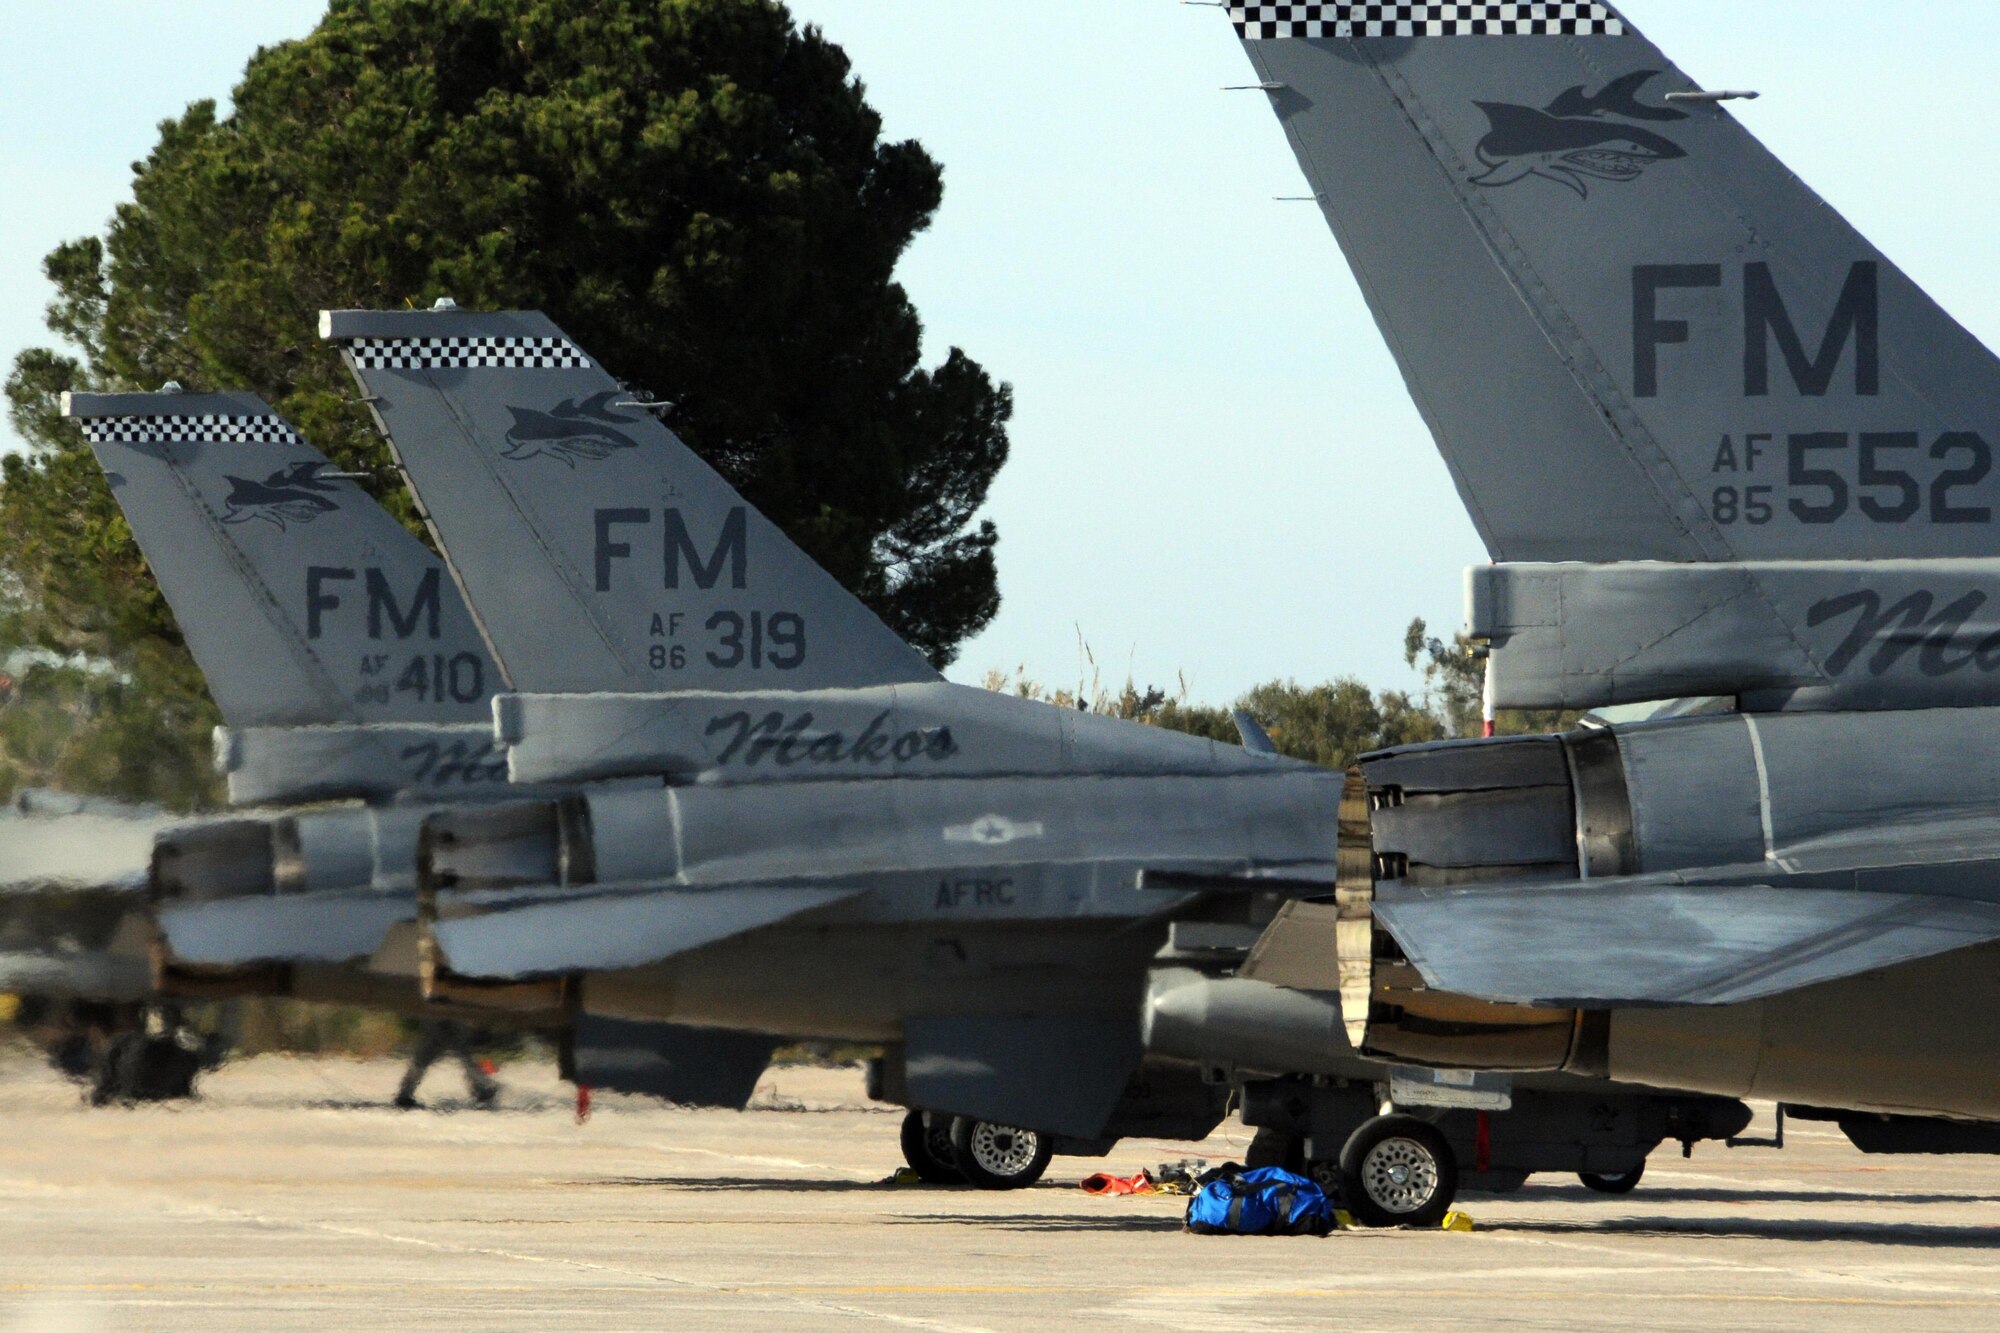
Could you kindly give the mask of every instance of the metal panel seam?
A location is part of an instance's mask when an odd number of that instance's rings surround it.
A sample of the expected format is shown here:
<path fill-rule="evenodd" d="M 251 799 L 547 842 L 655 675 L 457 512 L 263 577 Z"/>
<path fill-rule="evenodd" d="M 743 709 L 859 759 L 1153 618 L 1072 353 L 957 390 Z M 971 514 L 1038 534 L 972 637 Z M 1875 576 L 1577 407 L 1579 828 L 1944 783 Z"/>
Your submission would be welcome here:
<path fill-rule="evenodd" d="M 1758 783 L 1760 819 L 1766 863 L 1776 861 L 1770 798 L 1770 786 L 1767 766 L 1759 728 L 1755 716 L 1746 714 L 1743 718 L 1750 740 Z"/>

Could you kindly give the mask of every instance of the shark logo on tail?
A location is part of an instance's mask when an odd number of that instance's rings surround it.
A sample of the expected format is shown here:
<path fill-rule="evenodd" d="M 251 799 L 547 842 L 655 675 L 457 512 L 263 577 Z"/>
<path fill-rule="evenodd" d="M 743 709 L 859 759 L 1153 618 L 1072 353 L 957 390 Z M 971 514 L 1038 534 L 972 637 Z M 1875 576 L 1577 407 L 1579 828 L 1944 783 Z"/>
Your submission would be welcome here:
<path fill-rule="evenodd" d="M 337 509 L 338 505 L 331 497 L 333 485 L 318 475 L 324 464 L 316 460 L 296 462 L 271 474 L 261 482 L 226 474 L 231 489 L 224 502 L 226 509 L 221 522 L 234 525 L 251 521 L 269 521 L 283 531 L 292 523 L 305 524 Z"/>
<path fill-rule="evenodd" d="M 514 423 L 505 436 L 508 446 L 501 456 L 518 461 L 542 455 L 554 456 L 572 470 L 579 459 L 595 461 L 604 459 L 616 451 L 636 448 L 636 442 L 616 427 L 627 421 L 609 410 L 609 405 L 618 395 L 616 390 L 597 393 L 582 400 L 565 400 L 549 412 L 509 406 Z"/>
<path fill-rule="evenodd" d="M 1541 109 L 1505 103 L 1475 102 L 1488 118 L 1490 129 L 1475 151 L 1488 170 L 1472 183 L 1488 187 L 1506 186 L 1533 175 L 1553 180 L 1587 199 L 1589 178 L 1619 182 L 1635 179 L 1654 163 L 1687 156 L 1684 150 L 1660 133 L 1629 122 L 1639 120 L 1658 122 L 1684 120 L 1687 113 L 1672 108 L 1646 105 L 1637 101 L 1637 91 L 1660 71 L 1644 70 L 1621 77 L 1593 95 L 1580 85 L 1568 89 Z"/>

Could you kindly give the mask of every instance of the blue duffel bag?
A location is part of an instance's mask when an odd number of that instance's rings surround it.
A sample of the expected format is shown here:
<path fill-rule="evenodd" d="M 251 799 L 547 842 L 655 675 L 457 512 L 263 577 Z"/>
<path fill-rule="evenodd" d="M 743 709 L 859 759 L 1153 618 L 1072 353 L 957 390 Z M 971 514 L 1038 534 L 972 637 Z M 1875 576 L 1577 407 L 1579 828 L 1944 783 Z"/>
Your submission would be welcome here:
<path fill-rule="evenodd" d="M 1310 1179 L 1275 1166 L 1221 1176 L 1203 1186 L 1191 1197 L 1186 1216 L 1186 1229 L 1197 1234 L 1324 1236 L 1336 1228 L 1335 1209 L 1324 1191 Z"/>

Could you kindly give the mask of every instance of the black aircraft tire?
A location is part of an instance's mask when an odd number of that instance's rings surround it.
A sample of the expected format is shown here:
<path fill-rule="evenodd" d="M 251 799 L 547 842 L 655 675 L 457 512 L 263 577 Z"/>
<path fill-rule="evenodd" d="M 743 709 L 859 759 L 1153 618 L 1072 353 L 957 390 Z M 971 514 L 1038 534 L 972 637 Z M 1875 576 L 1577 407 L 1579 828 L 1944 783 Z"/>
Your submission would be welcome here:
<path fill-rule="evenodd" d="M 1304 1140 L 1272 1127 L 1257 1128 L 1244 1156 L 1244 1164 L 1247 1169 L 1277 1167 L 1301 1174 L 1305 1172 Z"/>
<path fill-rule="evenodd" d="M 1029 1187 L 1039 1180 L 1051 1162 L 1053 1144 L 1050 1136 L 1035 1131 L 994 1124 L 963 1116 L 954 1119 L 951 1134 L 957 1165 L 968 1183 L 987 1190 L 1009 1190 Z"/>
<path fill-rule="evenodd" d="M 1437 1227 L 1450 1209 L 1458 1187 L 1458 1163 L 1448 1140 L 1435 1126 L 1409 1115 L 1391 1114 L 1373 1118 L 1360 1126 L 1348 1140 L 1340 1156 L 1341 1206 L 1364 1225 L 1374 1227 Z"/>
<path fill-rule="evenodd" d="M 905 1116 L 901 1131 L 901 1146 L 906 1162 L 926 1183 L 944 1185 L 965 1184 L 965 1176 L 955 1165 L 955 1154 L 951 1145 L 949 1117 L 932 1117 L 928 1112 L 913 1109 Z"/>
<path fill-rule="evenodd" d="M 1627 1172 L 1610 1174 L 1586 1172 L 1579 1173 L 1579 1179 L 1589 1190 L 1608 1195 L 1623 1195 L 1631 1193 L 1641 1181 L 1646 1166 L 1643 1161 Z"/>
<path fill-rule="evenodd" d="M 57 1070 L 74 1081 L 88 1084 L 94 1081 L 96 1058 L 89 1036 L 81 1032 L 70 1032 L 59 1038 L 49 1051 L 50 1061 Z"/>
<path fill-rule="evenodd" d="M 141 1031 L 130 1031 L 114 1036 L 99 1052 L 88 1103 L 96 1108 L 116 1103 L 129 1105 L 138 1099 L 148 1037 Z"/>

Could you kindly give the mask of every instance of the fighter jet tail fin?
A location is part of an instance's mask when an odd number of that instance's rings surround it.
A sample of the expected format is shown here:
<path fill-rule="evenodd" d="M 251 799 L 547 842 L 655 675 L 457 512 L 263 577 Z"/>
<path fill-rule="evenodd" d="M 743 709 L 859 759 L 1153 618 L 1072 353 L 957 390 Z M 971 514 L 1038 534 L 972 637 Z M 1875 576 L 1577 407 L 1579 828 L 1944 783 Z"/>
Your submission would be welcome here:
<path fill-rule="evenodd" d="M 908 683 L 938 678 L 929 665 L 676 437 L 660 418 L 540 312 L 476 313 L 444 309 L 418 312 L 328 312 L 321 333 L 338 344 L 424 505 L 439 541 L 513 687 L 524 692 L 811 689 Z"/>
<path fill-rule="evenodd" d="M 256 396 L 248 394 L 74 394 L 65 395 L 64 413 L 79 421 L 225 720 L 231 728 L 388 723 L 461 723 L 481 721 L 500 681 L 461 600 L 445 578 L 444 564 Z"/>
<path fill-rule="evenodd" d="M 1703 91 L 1606 3 L 1283 5 L 1241 2 L 1228 7 L 1248 54 L 1492 557 L 1501 561 L 1722 561 L 1973 557 L 2000 554 L 1993 447 L 2000 438 L 2000 361 L 1767 150 L 1728 111 L 1729 94 Z"/>

